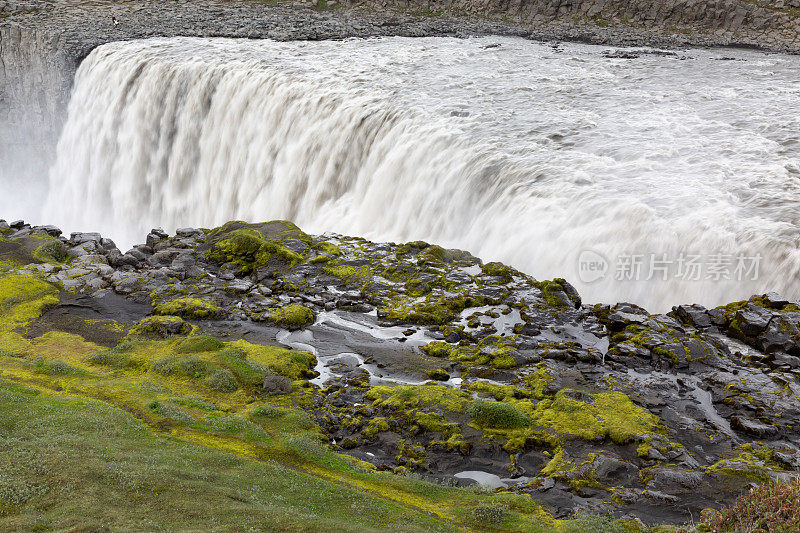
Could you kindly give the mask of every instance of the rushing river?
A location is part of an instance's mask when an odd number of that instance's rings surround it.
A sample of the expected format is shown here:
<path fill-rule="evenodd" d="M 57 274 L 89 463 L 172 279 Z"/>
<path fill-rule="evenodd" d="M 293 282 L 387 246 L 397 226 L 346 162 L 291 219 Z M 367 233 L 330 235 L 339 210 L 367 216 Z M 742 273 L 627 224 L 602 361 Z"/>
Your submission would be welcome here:
<path fill-rule="evenodd" d="M 800 298 L 800 57 L 722 50 L 692 50 L 671 55 L 643 54 L 637 59 L 608 58 L 604 47 L 568 44 L 555 46 L 509 38 L 391 38 L 322 42 L 292 42 L 181 38 L 112 43 L 99 47 L 81 64 L 51 176 L 46 219 L 70 230 L 98 230 L 115 238 L 121 247 L 142 241 L 150 227 L 212 226 L 231 220 L 291 219 L 308 232 L 331 231 L 393 242 L 422 239 L 471 251 L 485 260 L 505 261 L 541 279 L 566 276 L 588 301 L 632 301 L 660 311 L 679 303 L 721 304 L 770 289 Z"/>

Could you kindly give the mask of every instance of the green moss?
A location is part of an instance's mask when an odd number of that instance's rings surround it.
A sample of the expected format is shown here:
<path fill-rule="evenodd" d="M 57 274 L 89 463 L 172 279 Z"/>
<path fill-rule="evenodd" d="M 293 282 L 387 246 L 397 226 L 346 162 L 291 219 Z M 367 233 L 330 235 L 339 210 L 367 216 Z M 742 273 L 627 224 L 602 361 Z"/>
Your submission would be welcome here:
<path fill-rule="evenodd" d="M 142 336 L 155 335 L 165 338 L 171 334 L 184 335 L 188 335 L 192 330 L 192 326 L 179 317 L 167 315 L 165 316 L 153 316 L 144 318 L 132 327 L 129 331 L 129 335 L 138 335 Z"/>
<path fill-rule="evenodd" d="M 289 249 L 279 240 L 266 238 L 262 232 L 251 227 L 228 231 L 222 238 L 214 241 L 209 252 L 209 258 L 222 264 L 236 264 L 242 272 L 248 273 L 273 261 L 277 261 L 288 266 L 292 266 L 302 261 L 302 256 Z"/>
<path fill-rule="evenodd" d="M 314 355 L 307 351 L 291 350 L 274 346 L 253 344 L 244 340 L 238 340 L 229 344 L 229 346 L 241 350 L 250 361 L 269 367 L 277 374 L 289 377 L 294 380 L 311 375 L 317 361 Z"/>
<path fill-rule="evenodd" d="M 532 396 L 537 399 L 543 399 L 545 391 L 551 382 L 555 379 L 546 367 L 541 367 L 532 373 L 524 377 L 524 381 L 531 392 Z"/>
<path fill-rule="evenodd" d="M 564 451 L 560 446 L 555 452 L 550 460 L 541 471 L 540 474 L 545 476 L 550 477 L 559 472 L 567 469 L 571 464 L 566 458 Z"/>
<path fill-rule="evenodd" d="M 262 234 L 256 230 L 248 229 L 243 229 L 230 232 L 226 237 L 216 242 L 209 255 L 210 258 L 223 263 L 249 259 L 252 262 L 266 240 Z"/>
<path fill-rule="evenodd" d="M 30 344 L 22 335 L 29 324 L 40 316 L 46 308 L 58 304 L 59 300 L 56 295 L 58 292 L 57 288 L 34 275 L 6 274 L 0 274 L 0 349 L 15 352 L 28 352 L 31 348 Z"/>
<path fill-rule="evenodd" d="M 505 283 L 510 282 L 513 276 L 517 272 L 514 269 L 498 262 L 490 262 L 480 266 L 484 275 L 503 278 Z"/>
<path fill-rule="evenodd" d="M 330 255 L 331 256 L 338 257 L 342 255 L 341 249 L 336 245 L 327 241 L 323 241 L 315 245 L 314 247 L 318 252 Z"/>
<path fill-rule="evenodd" d="M 466 390 L 477 392 L 485 393 L 490 395 L 499 401 L 501 401 L 507 398 L 523 398 L 528 396 L 525 392 L 511 385 L 501 385 L 479 380 L 461 386 Z"/>
<path fill-rule="evenodd" d="M 430 285 L 418 279 L 410 279 L 405 285 L 406 292 L 409 296 L 416 297 L 421 297 L 431 292 L 431 289 Z"/>
<path fill-rule="evenodd" d="M 404 296 L 397 297 L 390 301 L 383 310 L 386 319 L 393 322 L 400 323 L 443 325 L 454 320 L 461 311 L 468 307 L 478 306 L 484 304 L 484 299 L 480 297 L 476 298 L 460 295 L 450 298 L 441 297 L 429 298 L 421 303 Z"/>
<path fill-rule="evenodd" d="M 545 399 L 534 404 L 528 401 L 507 400 L 515 405 L 537 425 L 551 428 L 560 434 L 592 441 L 609 438 L 616 443 L 622 444 L 648 433 L 655 432 L 659 425 L 658 417 L 631 402 L 627 395 L 619 392 L 600 393 L 595 395 L 581 394 L 587 401 L 573 397 L 575 392 L 569 389 L 562 389 L 551 399 Z"/>
<path fill-rule="evenodd" d="M 429 246 L 429 244 L 423 241 L 415 241 L 407 243 L 397 246 L 394 250 L 395 254 L 397 258 L 401 258 L 415 251 L 423 250 Z"/>
<path fill-rule="evenodd" d="M 368 438 L 371 438 L 381 432 L 389 431 L 390 427 L 385 417 L 376 417 L 371 419 L 368 423 L 366 427 L 362 432 L 363 435 Z"/>
<path fill-rule="evenodd" d="M 314 311 L 300 304 L 291 304 L 283 308 L 271 312 L 270 316 L 270 320 L 277 326 L 289 329 L 298 329 L 313 323 L 315 319 Z"/>
<path fill-rule="evenodd" d="M 505 337 L 490 335 L 483 338 L 476 344 L 453 345 L 439 341 L 434 341 L 420 348 L 426 354 L 435 357 L 447 357 L 451 360 L 467 366 L 490 366 L 501 369 L 515 368 L 517 364 L 512 355 L 516 350 L 516 343 L 518 336 L 514 335 Z"/>
<path fill-rule="evenodd" d="M 331 262 L 335 259 L 333 257 L 326 255 L 318 255 L 309 260 L 310 265 L 311 264 L 326 264 Z"/>
<path fill-rule="evenodd" d="M 193 353 L 215 351 L 222 349 L 225 346 L 223 342 L 209 335 L 193 335 L 179 342 L 175 349 L 176 353 Z"/>
<path fill-rule="evenodd" d="M 738 451 L 738 455 L 732 455 L 704 468 L 706 472 L 741 478 L 754 481 L 765 482 L 770 480 L 769 470 L 783 470 L 779 464 L 772 459 L 774 451 L 766 446 L 755 446 L 750 442 L 739 447 L 734 453 Z"/>
<path fill-rule="evenodd" d="M 439 368 L 435 368 L 427 372 L 428 377 L 433 380 L 440 381 L 446 381 L 450 379 L 448 372 L 443 369 Z"/>
<path fill-rule="evenodd" d="M 68 258 L 66 246 L 59 240 L 55 239 L 51 239 L 37 247 L 35 251 L 32 254 L 32 258 L 37 261 L 43 263 L 61 263 L 67 260 Z"/>
<path fill-rule="evenodd" d="M 433 432 L 440 432 L 448 434 L 458 432 L 459 424 L 450 422 L 442 414 L 416 411 L 413 416 L 413 422 L 423 430 Z"/>
<path fill-rule="evenodd" d="M 263 382 L 264 378 L 270 371 L 269 367 L 261 367 L 251 364 L 247 361 L 245 351 L 235 348 L 229 348 L 216 354 L 215 359 L 234 374 L 238 381 L 249 386 L 260 386 Z"/>
<path fill-rule="evenodd" d="M 569 300 L 565 301 L 560 297 L 561 293 L 567 294 L 564 284 L 567 282 L 562 278 L 556 278 L 552 280 L 546 280 L 538 283 L 537 286 L 542 292 L 545 300 L 549 306 L 558 309 L 565 309 L 571 306 L 572 299 L 568 295 Z"/>
<path fill-rule="evenodd" d="M 530 424 L 530 420 L 513 404 L 501 402 L 489 402 L 480 400 L 476 400 L 471 405 L 468 412 L 475 422 L 484 427 L 506 429 L 524 427 Z"/>
<path fill-rule="evenodd" d="M 444 342 L 438 341 L 433 341 L 419 348 L 421 351 L 426 354 L 433 357 L 445 357 L 449 358 L 452 352 L 456 350 L 456 347 Z"/>
<path fill-rule="evenodd" d="M 653 447 L 650 441 L 647 440 L 638 445 L 637 450 L 637 455 L 641 458 L 647 458 L 650 451 Z"/>
<path fill-rule="evenodd" d="M 288 267 L 290 267 L 302 262 L 303 258 L 301 255 L 286 247 L 279 241 L 267 239 L 263 244 L 261 248 L 255 257 L 255 268 L 265 265 L 274 260 L 284 264 Z"/>
<path fill-rule="evenodd" d="M 358 267 L 343 265 L 338 265 L 336 266 L 323 268 L 323 272 L 343 280 L 349 283 L 358 284 L 362 284 L 372 279 L 373 275 L 371 270 L 367 265 Z"/>
<path fill-rule="evenodd" d="M 51 284 L 35 276 L 30 275 L 10 274 L 0 276 L 0 311 L 7 311 L 13 306 L 25 302 L 41 298 L 58 292 L 56 288 Z"/>
<path fill-rule="evenodd" d="M 420 265 L 437 267 L 452 263 L 456 261 L 469 259 L 472 256 L 467 252 L 455 249 L 445 249 L 436 245 L 430 245 L 423 249 L 417 256 L 417 260 Z"/>
<path fill-rule="evenodd" d="M 284 228 L 278 233 L 278 237 L 282 240 L 293 239 L 298 240 L 309 246 L 313 246 L 313 240 L 311 236 L 301 230 L 300 228 L 290 221 L 282 220 L 280 221 L 274 221 L 269 224 L 279 224 Z"/>
<path fill-rule="evenodd" d="M 541 475 L 563 480 L 569 483 L 572 489 L 576 491 L 588 486 L 601 488 L 603 487 L 597 482 L 597 475 L 593 465 L 597 457 L 595 453 L 588 453 L 585 460 L 581 462 L 573 461 L 568 460 L 562 448 L 558 447 L 551 461 L 541 470 Z"/>
<path fill-rule="evenodd" d="M 375 405 L 392 407 L 400 409 L 418 408 L 430 405 L 438 405 L 449 411 L 464 412 L 468 396 L 465 392 L 442 385 L 427 384 L 420 386 L 374 386 L 365 394 L 366 398 L 372 400 Z"/>
<path fill-rule="evenodd" d="M 393 282 L 399 283 L 403 282 L 404 283 L 417 278 L 420 272 L 416 267 L 409 265 L 401 264 L 403 265 L 391 265 L 387 267 L 380 273 L 381 277 Z"/>
<path fill-rule="evenodd" d="M 154 314 L 159 315 L 169 315 L 195 319 L 209 319 L 224 315 L 224 310 L 215 304 L 198 298 L 186 297 L 182 297 L 156 305 L 153 310 Z"/>

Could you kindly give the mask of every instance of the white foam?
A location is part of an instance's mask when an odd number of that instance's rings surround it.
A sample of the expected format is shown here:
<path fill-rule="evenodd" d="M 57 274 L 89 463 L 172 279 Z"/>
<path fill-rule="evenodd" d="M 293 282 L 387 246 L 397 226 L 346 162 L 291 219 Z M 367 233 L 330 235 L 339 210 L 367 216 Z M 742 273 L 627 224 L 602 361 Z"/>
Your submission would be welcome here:
<path fill-rule="evenodd" d="M 396 38 L 362 40 L 299 42 L 180 38 L 109 43 L 94 50 L 79 68 L 44 211 L 66 230 L 103 230 L 124 247 L 141 240 L 151 227 L 212 226 L 231 220 L 291 219 L 310 232 L 330 231 L 395 242 L 420 239 L 469 250 L 484 259 L 505 261 L 539 278 L 564 277 L 576 285 L 586 301 L 634 301 L 658 312 L 678 303 L 720 304 L 772 289 L 800 298 L 800 156 L 800 85 L 796 81 L 800 57 L 742 51 L 724 51 L 745 61 L 715 61 L 717 50 L 693 50 L 688 60 L 646 55 L 632 62 L 604 58 L 604 48 L 565 43 L 560 49 L 521 39 Z M 673 260 L 681 253 L 761 255 L 758 280 L 660 280 L 644 271 L 639 282 L 615 280 L 615 262 L 620 254 L 666 254 Z M 597 250 L 611 263 L 606 279 L 581 284 L 577 256 L 585 249 Z M 489 41 L 501 47 L 483 49 Z"/>

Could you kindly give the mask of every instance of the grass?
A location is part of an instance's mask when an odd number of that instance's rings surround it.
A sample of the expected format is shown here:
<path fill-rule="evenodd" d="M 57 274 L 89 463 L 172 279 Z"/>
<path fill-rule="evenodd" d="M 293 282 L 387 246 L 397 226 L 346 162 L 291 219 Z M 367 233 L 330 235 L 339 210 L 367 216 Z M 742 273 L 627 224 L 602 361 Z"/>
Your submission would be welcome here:
<path fill-rule="evenodd" d="M 800 478 L 796 478 L 788 483 L 767 482 L 757 486 L 747 494 L 740 496 L 734 504 L 719 511 L 711 509 L 704 511 L 701 524 L 702 530 L 715 533 L 733 533 L 742 531 L 755 532 L 785 532 L 800 531 L 800 508 L 797 504 L 800 499 Z"/>
<path fill-rule="evenodd" d="M 122 411 L 101 403 L 35 393 L 0 381 L 0 529 L 24 531 L 58 529 L 83 530 L 106 527 L 116 530 L 291 531 L 376 531 L 390 529 L 400 531 L 445 531 L 453 529 L 427 516 L 357 489 L 322 480 L 270 461 L 256 462 L 219 451 L 151 434 L 148 428 Z"/>
<path fill-rule="evenodd" d="M 191 336 L 180 342 L 176 348 L 176 351 L 180 353 L 192 353 L 214 351 L 222 349 L 225 346 L 223 342 L 211 336 L 205 335 L 194 335 L 196 336 Z"/>

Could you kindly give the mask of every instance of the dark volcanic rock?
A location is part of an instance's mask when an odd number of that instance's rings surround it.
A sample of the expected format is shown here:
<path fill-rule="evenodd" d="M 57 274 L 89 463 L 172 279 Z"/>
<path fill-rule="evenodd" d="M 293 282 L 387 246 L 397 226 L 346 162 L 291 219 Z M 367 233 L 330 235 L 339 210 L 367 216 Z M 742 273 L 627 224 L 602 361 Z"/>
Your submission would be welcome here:
<path fill-rule="evenodd" d="M 266 376 L 264 379 L 262 388 L 264 392 L 275 395 L 282 394 L 289 394 L 292 390 L 292 380 L 284 376 Z"/>
<path fill-rule="evenodd" d="M 800 440 L 800 359 L 798 355 L 800 308 L 775 293 L 709 310 L 697 305 L 677 306 L 670 314 L 652 314 L 633 304 L 587 306 L 564 279 L 540 281 L 499 263 L 483 263 L 468 254 L 420 242 L 392 245 L 337 235 L 311 236 L 287 221 L 261 224 L 230 223 L 212 230 L 181 229 L 175 236 L 153 230 L 147 242 L 123 254 L 98 234 L 76 234 L 68 241 L 48 227 L 0 224 L 0 260 L 12 261 L 18 274 L 42 277 L 61 288 L 60 304 L 47 308 L 26 334 L 34 337 L 51 330 L 76 334 L 108 348 L 124 339 L 185 337 L 196 341 L 200 330 L 224 338 L 293 348 L 286 360 L 269 360 L 269 365 L 246 359 L 236 345 L 219 357 L 250 377 L 243 391 L 264 402 L 274 394 L 304 410 L 338 450 L 373 464 L 379 469 L 461 484 L 475 484 L 454 474 L 474 472 L 513 492 L 527 494 L 560 517 L 578 510 L 635 516 L 647 522 L 684 523 L 703 508 L 733 501 L 754 480 L 783 476 L 800 464 L 796 442 Z M 33 257 L 43 238 L 77 252 L 54 261 Z M 288 377 L 279 370 L 298 360 L 310 365 Z"/>

